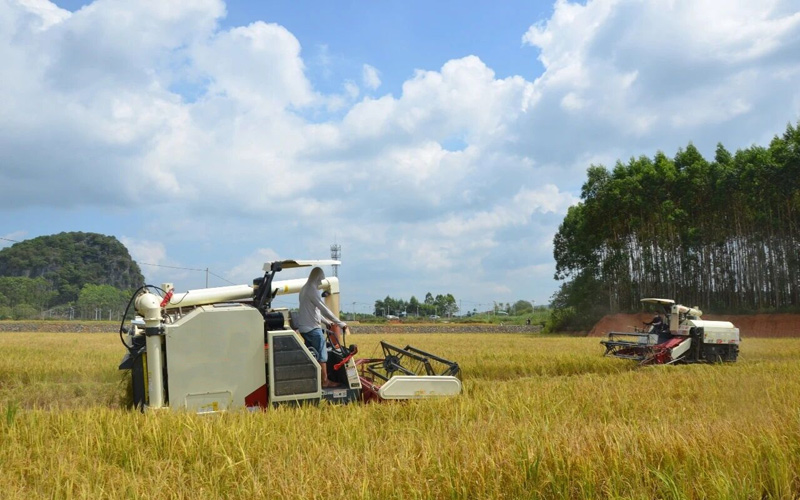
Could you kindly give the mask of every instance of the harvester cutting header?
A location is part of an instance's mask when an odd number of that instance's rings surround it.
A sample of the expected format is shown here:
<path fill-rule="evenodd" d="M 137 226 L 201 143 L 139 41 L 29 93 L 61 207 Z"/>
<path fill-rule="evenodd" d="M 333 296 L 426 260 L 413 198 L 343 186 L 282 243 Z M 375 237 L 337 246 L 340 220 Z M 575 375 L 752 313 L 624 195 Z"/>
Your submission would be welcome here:
<path fill-rule="evenodd" d="M 287 308 L 272 308 L 272 301 L 278 295 L 299 293 L 308 280 L 302 279 L 274 281 L 275 274 L 284 269 L 339 264 L 332 260 L 285 260 L 264 263 L 264 276 L 253 280 L 253 285 L 240 285 L 176 292 L 171 284 L 141 287 L 129 301 L 137 315 L 129 328 L 120 327 L 120 337 L 127 350 L 119 369 L 131 371 L 131 386 L 134 406 L 144 409 L 168 408 L 210 413 L 240 408 L 265 408 L 285 403 L 374 401 L 456 395 L 462 391 L 457 363 L 409 346 L 402 348 L 381 342 L 384 358 L 354 359 L 357 346 L 344 347 L 346 330 L 334 327 L 327 331 L 327 341 L 315 346 L 295 330 L 296 319 Z M 325 307 L 338 316 L 340 302 L 338 277 L 327 277 L 319 283 Z M 336 387 L 322 387 L 325 380 L 330 381 Z"/>
<path fill-rule="evenodd" d="M 648 322 L 646 331 L 637 329 L 634 333 L 610 332 L 607 339 L 600 342 L 605 346 L 605 355 L 634 360 L 644 364 L 653 364 L 735 362 L 738 356 L 740 340 L 739 329 L 728 321 L 710 321 L 701 319 L 703 312 L 699 309 L 676 304 L 674 300 L 657 298 L 645 298 L 640 301 L 645 304 L 651 304 L 660 309 L 652 321 Z"/>

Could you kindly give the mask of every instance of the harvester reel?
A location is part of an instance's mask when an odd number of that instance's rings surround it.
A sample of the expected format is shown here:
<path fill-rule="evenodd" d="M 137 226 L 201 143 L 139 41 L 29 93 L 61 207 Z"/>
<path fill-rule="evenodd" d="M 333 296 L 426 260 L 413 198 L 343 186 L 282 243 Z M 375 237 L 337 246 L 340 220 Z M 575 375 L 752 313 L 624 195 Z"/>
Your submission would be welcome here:
<path fill-rule="evenodd" d="M 453 376 L 458 377 L 461 369 L 457 363 L 408 345 L 403 348 L 381 341 L 381 346 L 384 358 L 365 360 L 362 370 L 363 374 L 371 380 L 387 381 L 395 375 L 420 376 Z"/>
<path fill-rule="evenodd" d="M 394 355 L 388 354 L 384 359 L 382 364 L 384 369 L 390 376 L 402 366 L 400 362 L 400 358 Z"/>

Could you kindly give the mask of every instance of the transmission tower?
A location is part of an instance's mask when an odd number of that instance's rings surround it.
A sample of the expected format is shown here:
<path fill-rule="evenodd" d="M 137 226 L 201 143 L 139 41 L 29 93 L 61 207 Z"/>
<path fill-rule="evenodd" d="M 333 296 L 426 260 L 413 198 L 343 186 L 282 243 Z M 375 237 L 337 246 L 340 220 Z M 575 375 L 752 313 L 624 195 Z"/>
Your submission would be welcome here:
<path fill-rule="evenodd" d="M 335 243 L 330 246 L 331 254 L 331 259 L 333 260 L 340 261 L 341 257 L 341 245 Z M 338 278 L 338 269 L 339 265 L 335 263 L 332 267 L 333 276 Z"/>

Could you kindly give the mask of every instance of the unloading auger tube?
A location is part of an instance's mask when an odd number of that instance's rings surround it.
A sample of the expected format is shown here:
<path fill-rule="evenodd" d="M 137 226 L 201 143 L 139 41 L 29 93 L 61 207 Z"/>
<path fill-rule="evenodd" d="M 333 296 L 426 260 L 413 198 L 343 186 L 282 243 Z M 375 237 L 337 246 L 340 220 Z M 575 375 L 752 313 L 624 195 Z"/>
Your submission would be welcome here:
<path fill-rule="evenodd" d="M 357 366 L 369 366 L 355 357 L 357 346 L 344 347 L 344 332 L 340 332 L 341 345 L 329 336 L 327 344 L 327 378 L 339 385 L 333 388 L 322 388 L 321 365 L 313 352 L 294 328 L 292 314 L 287 308 L 272 308 L 273 299 L 278 295 L 298 293 L 307 279 L 273 280 L 282 269 L 339 264 L 328 260 L 285 260 L 265 263 L 263 277 L 255 278 L 252 285 L 238 285 L 176 292 L 171 283 L 140 288 L 129 301 L 136 313 L 129 328 L 120 327 L 120 335 L 127 352 L 118 368 L 131 371 L 132 405 L 138 408 L 184 410 L 200 413 L 213 413 L 241 408 L 266 408 L 283 404 L 315 404 L 324 400 L 334 403 L 349 403 L 354 401 L 419 398 L 456 395 L 462 391 L 456 363 L 409 346 L 393 351 L 384 349 L 385 358 L 398 364 L 387 376 L 363 378 Z M 339 278 L 329 277 L 320 284 L 326 306 L 336 315 L 340 309 Z M 450 367 L 444 370 L 416 373 L 421 358 L 431 365 Z"/>

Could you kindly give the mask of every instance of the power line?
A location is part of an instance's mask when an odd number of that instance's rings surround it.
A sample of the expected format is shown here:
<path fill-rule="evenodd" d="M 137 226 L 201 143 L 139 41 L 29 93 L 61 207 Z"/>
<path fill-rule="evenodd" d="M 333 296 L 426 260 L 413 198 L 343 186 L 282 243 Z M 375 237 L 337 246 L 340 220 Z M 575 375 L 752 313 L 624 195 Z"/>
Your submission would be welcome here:
<path fill-rule="evenodd" d="M 146 265 L 156 267 L 175 269 L 184 270 L 197 271 L 204 272 L 207 270 L 205 269 L 201 269 L 182 267 L 175 266 L 163 265 L 148 263 L 138 263 L 141 265 Z"/>
<path fill-rule="evenodd" d="M 186 270 L 198 272 L 204 272 L 213 276 L 223 281 L 232 285 L 236 285 L 236 284 L 219 275 L 215 273 L 210 271 L 208 268 L 204 269 L 191 268 L 185 267 L 173 266 L 139 262 L 138 265 L 143 265 L 155 267 L 165 268 L 181 270 Z M 19 241 L 3 237 L 0 237 L 0 241 L 1 240 L 7 241 L 15 243 L 19 243 Z"/>
<path fill-rule="evenodd" d="M 233 285 L 237 285 L 236 284 L 217 274 L 211 271 L 207 268 L 203 269 L 183 267 L 178 266 L 162 265 L 149 263 L 145 263 L 141 262 L 140 265 L 144 265 L 156 267 L 173 269 L 182 270 L 186 270 L 198 272 L 203 272 L 211 275 L 216 277 L 221 280 Z"/>
<path fill-rule="evenodd" d="M 235 283 L 234 283 L 210 271 L 209 271 L 206 269 L 207 272 L 213 276 L 214 276 L 230 284 L 235 285 L 237 284 Z"/>

